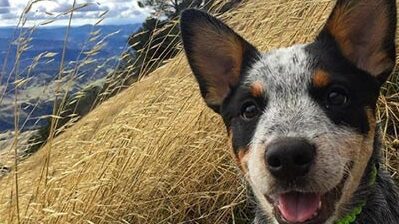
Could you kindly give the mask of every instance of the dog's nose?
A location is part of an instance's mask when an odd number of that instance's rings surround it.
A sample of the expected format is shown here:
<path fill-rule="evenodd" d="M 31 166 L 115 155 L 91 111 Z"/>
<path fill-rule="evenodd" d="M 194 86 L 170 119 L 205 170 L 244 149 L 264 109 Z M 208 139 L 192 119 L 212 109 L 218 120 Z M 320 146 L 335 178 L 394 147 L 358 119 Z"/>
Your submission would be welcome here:
<path fill-rule="evenodd" d="M 301 138 L 287 137 L 288 138 L 283 138 L 273 142 L 267 148 L 265 156 L 266 164 L 271 174 L 280 180 L 284 181 L 288 181 L 292 180 L 296 178 L 305 176 L 308 172 L 313 163 L 315 156 L 315 147 L 311 144 L 305 139 Z"/>

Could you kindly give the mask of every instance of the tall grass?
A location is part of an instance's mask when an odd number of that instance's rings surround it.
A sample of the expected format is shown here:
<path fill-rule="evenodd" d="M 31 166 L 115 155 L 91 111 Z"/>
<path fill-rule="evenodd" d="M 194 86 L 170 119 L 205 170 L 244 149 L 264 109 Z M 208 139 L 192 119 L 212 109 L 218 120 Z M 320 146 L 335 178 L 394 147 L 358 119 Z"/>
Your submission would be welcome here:
<path fill-rule="evenodd" d="M 69 34 L 74 18 L 74 13 L 89 6 L 94 3 L 89 3 L 77 4 L 75 0 L 73 1 L 72 8 L 65 12 L 55 14 L 47 13 L 49 18 L 33 26 L 27 26 L 28 20 L 28 16 L 34 5 L 45 1 L 41 0 L 30 0 L 27 4 L 20 16 L 14 34 L 13 41 L 8 49 L 6 56 L 2 60 L 3 66 L 0 75 L 0 86 L 2 86 L 0 94 L 0 107 L 4 102 L 7 92 L 13 92 L 14 102 L 14 124 L 13 139 L 11 144 L 5 144 L 6 148 L 1 148 L 0 155 L 1 155 L 0 164 L 3 171 L 5 167 L 14 171 L 8 176 L 13 178 L 12 187 L 9 192 L 12 199 L 15 203 L 15 215 L 9 215 L 10 219 L 6 219 L 2 214 L 0 217 L 0 222 L 6 221 L 11 222 L 21 222 L 21 213 L 19 199 L 19 163 L 24 159 L 27 154 L 25 152 L 30 149 L 33 145 L 42 143 L 27 141 L 33 135 L 21 134 L 29 119 L 36 119 L 31 116 L 41 102 L 46 101 L 53 102 L 53 114 L 43 114 L 38 120 L 49 120 L 49 133 L 45 140 L 49 146 L 43 163 L 45 172 L 41 177 L 47 182 L 49 176 L 49 172 L 52 144 L 54 137 L 80 118 L 73 112 L 68 114 L 68 116 L 76 116 L 66 124 L 58 125 L 65 108 L 69 102 L 67 100 L 73 90 L 77 88 L 75 83 L 83 66 L 93 64 L 98 67 L 105 66 L 93 58 L 102 48 L 107 39 L 116 33 L 103 37 L 100 30 L 96 30 L 96 26 L 106 17 L 106 12 L 99 15 L 97 22 L 94 25 L 90 36 L 86 41 L 75 61 L 75 67 L 67 66 L 65 62 L 65 57 L 67 50 Z M 61 55 L 61 60 L 58 73 L 50 83 L 41 89 L 42 93 L 47 93 L 40 96 L 32 103 L 33 98 L 28 101 L 33 104 L 32 109 L 20 126 L 21 120 L 20 116 L 22 103 L 18 94 L 31 84 L 32 74 L 36 67 L 41 64 L 48 64 L 54 61 L 54 57 L 59 53 L 51 52 L 42 52 L 33 58 L 32 63 L 25 70 L 21 70 L 20 65 L 22 56 L 31 46 L 32 36 L 38 28 L 50 25 L 63 17 L 68 17 L 68 24 L 65 28 L 64 45 Z M 11 71 L 7 72 L 6 68 L 9 61 L 14 61 Z M 12 45 L 16 45 L 16 49 L 15 58 L 10 58 L 12 55 Z M 108 61 L 118 61 L 118 55 L 113 58 L 109 58 Z M 87 46 L 95 41 L 96 42 L 90 50 Z M 2 83 L 4 76 L 8 76 L 5 83 Z M 76 93 L 76 101 L 81 100 Z M 23 72 L 25 77 L 20 77 Z"/>
<path fill-rule="evenodd" d="M 143 64 L 133 64 L 128 69 L 141 65 L 140 79 L 125 91 L 108 100 L 102 95 L 96 100 L 103 103 L 75 124 L 68 124 L 68 129 L 62 128 L 63 134 L 55 138 L 60 131 L 55 128 L 63 107 L 56 107 L 51 117 L 51 134 L 44 148 L 22 162 L 18 153 L 20 128 L 16 125 L 14 143 L 12 147 L 12 172 L 0 179 L 0 223 L 202 223 L 248 223 L 246 207 L 251 203 L 247 199 L 247 189 L 239 174 L 230 154 L 229 141 L 220 119 L 203 104 L 196 85 L 182 53 L 165 63 L 154 65 L 158 68 L 146 78 L 145 74 L 154 70 Z M 323 25 L 333 4 L 328 0 L 273 0 L 269 1 L 246 1 L 237 9 L 219 16 L 262 50 L 266 50 L 311 41 Z M 396 72 L 384 87 L 379 103 L 378 116 L 386 149 L 384 153 L 385 168 L 391 172 L 393 177 L 398 179 L 399 162 L 398 147 L 399 97 L 399 76 Z M 65 79 L 62 66 L 57 81 L 67 84 L 59 87 L 55 98 L 65 99 L 72 82 L 79 70 L 79 66 L 71 69 Z M 19 37 L 20 49 L 24 49 L 26 37 Z M 24 82 L 20 80 L 10 85 L 18 89 Z M 18 114 L 18 94 L 15 94 L 15 113 Z M 18 75 L 18 62 L 15 69 L 10 75 Z M 74 8 L 67 13 L 72 21 Z M 88 63 L 91 59 L 83 58 L 80 63 Z M 125 86 L 109 85 L 123 90 Z M 20 24 L 24 24 L 24 14 Z M 162 58 L 154 58 L 150 60 L 162 60 Z"/>

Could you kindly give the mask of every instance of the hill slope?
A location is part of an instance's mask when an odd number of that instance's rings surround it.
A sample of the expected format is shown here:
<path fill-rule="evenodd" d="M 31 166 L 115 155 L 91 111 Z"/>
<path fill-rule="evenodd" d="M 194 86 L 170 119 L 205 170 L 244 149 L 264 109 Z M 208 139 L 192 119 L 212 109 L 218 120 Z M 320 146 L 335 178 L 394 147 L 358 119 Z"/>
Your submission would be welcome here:
<path fill-rule="evenodd" d="M 18 178 L 19 202 L 17 207 L 15 172 L 0 181 L 0 217 L 8 223 L 16 222 L 18 209 L 22 221 L 29 223 L 181 223 L 232 223 L 234 218 L 239 223 L 240 217 L 239 209 L 246 203 L 245 198 L 246 191 L 231 158 L 228 140 L 221 119 L 204 106 L 195 83 L 183 55 L 179 55 L 167 65 L 157 70 L 149 77 L 133 85 L 125 91 L 101 105 L 91 113 L 36 154 L 18 166 Z M 231 14 L 225 16 L 226 21 L 262 50 L 310 41 L 317 33 L 327 16 L 332 5 L 330 1 L 308 0 L 304 1 L 280 0 L 250 1 Z M 387 152 L 387 158 L 395 153 L 393 149 Z M 390 166 L 396 168 L 397 162 L 393 161 Z M 396 99 L 394 95 L 384 102 Z"/>

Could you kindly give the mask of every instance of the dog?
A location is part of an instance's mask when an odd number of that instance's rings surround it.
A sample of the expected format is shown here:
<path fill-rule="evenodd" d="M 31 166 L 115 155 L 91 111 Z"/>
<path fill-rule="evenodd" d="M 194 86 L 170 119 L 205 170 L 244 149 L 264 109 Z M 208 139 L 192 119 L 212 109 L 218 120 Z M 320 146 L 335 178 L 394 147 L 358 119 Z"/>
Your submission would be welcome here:
<path fill-rule="evenodd" d="M 324 26 L 313 42 L 263 53 L 219 20 L 204 12 L 194 9 L 185 10 L 181 16 L 181 38 L 190 67 L 199 85 L 200 92 L 207 105 L 222 117 L 231 138 L 233 152 L 240 168 L 247 180 L 255 197 L 257 206 L 254 223 L 305 224 L 335 223 L 380 224 L 399 224 L 399 198 L 398 189 L 391 178 L 380 166 L 381 145 L 375 114 L 380 88 L 394 70 L 395 62 L 396 2 L 392 0 L 338 0 Z"/>

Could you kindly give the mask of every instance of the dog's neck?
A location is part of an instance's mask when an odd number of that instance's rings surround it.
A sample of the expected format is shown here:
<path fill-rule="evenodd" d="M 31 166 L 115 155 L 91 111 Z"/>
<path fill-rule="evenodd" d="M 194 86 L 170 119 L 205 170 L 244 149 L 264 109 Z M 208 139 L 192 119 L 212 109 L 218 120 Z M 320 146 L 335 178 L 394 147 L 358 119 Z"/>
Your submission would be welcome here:
<path fill-rule="evenodd" d="M 373 153 L 366 170 L 361 183 L 353 197 L 351 208 L 352 210 L 361 203 L 361 201 L 366 199 L 366 202 L 361 212 L 352 223 L 357 224 L 379 224 L 382 222 L 388 224 L 394 224 L 399 223 L 399 208 L 398 204 L 399 198 L 399 190 L 386 171 L 379 167 L 381 163 L 381 154 L 382 148 L 381 139 L 379 131 L 376 131 L 376 135 L 374 141 L 374 146 Z M 373 171 L 374 165 L 377 170 L 374 186 L 369 184 L 369 177 Z"/>
<path fill-rule="evenodd" d="M 385 224 L 395 224 L 399 223 L 399 208 L 398 204 L 399 198 L 399 191 L 396 185 L 385 171 L 380 168 L 380 164 L 381 142 L 379 133 L 377 130 L 374 143 L 373 154 L 369 162 L 360 184 L 353 196 L 351 203 L 346 206 L 347 210 L 346 215 L 332 224 L 380 224 L 383 219 Z M 278 222 L 271 220 L 262 214 L 262 212 L 257 212 L 254 224 L 274 224 Z"/>
<path fill-rule="evenodd" d="M 365 195 L 363 199 L 359 199 L 359 203 L 355 206 L 353 208 L 350 212 L 347 212 L 345 216 L 337 221 L 333 222 L 336 224 L 350 224 L 355 223 L 355 222 L 362 212 L 364 207 L 366 206 L 369 195 Z M 377 176 L 378 170 L 377 165 L 373 162 L 371 163 L 370 164 L 370 170 L 367 175 L 364 176 L 365 181 L 365 187 L 369 188 L 369 190 L 371 190 L 375 187 Z"/>

